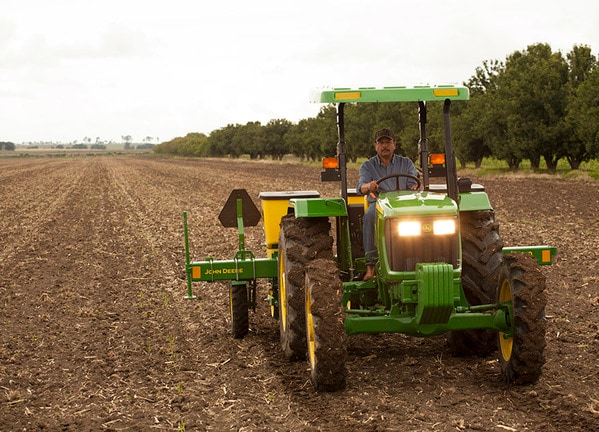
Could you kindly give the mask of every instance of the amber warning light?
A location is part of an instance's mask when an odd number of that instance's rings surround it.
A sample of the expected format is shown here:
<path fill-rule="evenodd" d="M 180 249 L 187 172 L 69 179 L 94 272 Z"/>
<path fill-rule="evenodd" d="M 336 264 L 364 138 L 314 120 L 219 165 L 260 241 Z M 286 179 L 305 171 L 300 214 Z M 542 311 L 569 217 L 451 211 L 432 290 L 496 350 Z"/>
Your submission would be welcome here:
<path fill-rule="evenodd" d="M 341 174 L 339 170 L 339 165 L 337 157 L 330 157 L 328 158 L 322 158 L 322 168 L 325 170 L 321 172 L 321 181 L 341 181 Z"/>
<path fill-rule="evenodd" d="M 443 154 L 431 154 L 430 157 L 430 163 L 433 165 L 444 165 L 445 163 L 445 155 Z"/>
<path fill-rule="evenodd" d="M 337 169 L 338 167 L 338 161 L 336 157 L 330 157 L 328 158 L 323 158 L 322 161 L 322 168 L 327 169 Z"/>

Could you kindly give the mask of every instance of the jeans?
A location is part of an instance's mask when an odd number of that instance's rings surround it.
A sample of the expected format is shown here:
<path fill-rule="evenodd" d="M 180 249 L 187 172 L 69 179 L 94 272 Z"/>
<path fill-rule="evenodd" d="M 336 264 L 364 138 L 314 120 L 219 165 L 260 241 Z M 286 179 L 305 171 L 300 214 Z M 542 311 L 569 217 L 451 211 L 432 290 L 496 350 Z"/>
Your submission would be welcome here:
<path fill-rule="evenodd" d="M 363 220 L 363 239 L 365 255 L 365 261 L 367 265 L 374 265 L 378 258 L 378 252 L 375 243 L 375 227 L 376 205 L 375 203 L 371 203 L 364 215 Z"/>

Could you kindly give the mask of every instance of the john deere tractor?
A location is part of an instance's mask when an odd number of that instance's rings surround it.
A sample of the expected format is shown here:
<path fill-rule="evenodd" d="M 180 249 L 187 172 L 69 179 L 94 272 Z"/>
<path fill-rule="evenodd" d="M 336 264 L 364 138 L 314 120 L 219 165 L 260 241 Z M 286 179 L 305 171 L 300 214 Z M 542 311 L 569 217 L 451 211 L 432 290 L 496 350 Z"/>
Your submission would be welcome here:
<path fill-rule="evenodd" d="M 344 388 L 346 381 L 346 338 L 354 334 L 391 332 L 423 337 L 446 333 L 451 350 L 457 354 L 488 355 L 497 350 L 503 376 L 508 383 L 525 384 L 538 380 L 544 363 L 545 333 L 545 279 L 538 266 L 552 264 L 557 248 L 549 246 L 503 247 L 493 208 L 483 186 L 465 178 L 458 178 L 450 128 L 450 108 L 452 101 L 469 99 L 468 88 L 453 86 L 401 87 L 326 90 L 321 92 L 319 102 L 335 105 L 337 110 L 338 141 L 336 157 L 323 159 L 322 181 L 340 181 L 340 197 L 323 197 L 316 191 L 261 191 L 262 215 L 245 190 L 233 190 L 220 216 L 222 225 L 239 228 L 239 249 L 231 260 L 190 261 L 186 213 L 184 217 L 188 298 L 193 298 L 192 282 L 228 281 L 232 335 L 237 338 L 246 337 L 249 327 L 249 310 L 255 310 L 258 278 L 267 280 L 270 315 L 279 320 L 281 349 L 289 360 L 308 360 L 314 385 L 319 390 L 332 391 Z M 400 175 L 396 176 L 397 190 L 381 193 L 376 199 L 375 241 L 379 252 L 375 278 L 364 281 L 360 276 L 365 270 L 362 236 L 362 220 L 367 202 L 354 189 L 348 188 L 344 112 L 346 103 L 407 102 L 418 106 L 419 138 L 419 190 L 400 190 Z M 426 132 L 427 104 L 430 100 L 443 102 L 444 153 L 429 154 Z M 244 227 L 257 224 L 263 216 L 267 257 L 260 258 L 244 248 Z"/>

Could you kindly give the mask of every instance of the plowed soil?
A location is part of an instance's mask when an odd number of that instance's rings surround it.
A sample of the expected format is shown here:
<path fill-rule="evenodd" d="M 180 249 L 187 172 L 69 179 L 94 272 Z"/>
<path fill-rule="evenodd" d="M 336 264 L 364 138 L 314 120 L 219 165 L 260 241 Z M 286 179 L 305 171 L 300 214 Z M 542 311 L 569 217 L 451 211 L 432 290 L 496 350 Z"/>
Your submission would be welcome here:
<path fill-rule="evenodd" d="M 522 387 L 504 384 L 496 357 L 451 357 L 443 336 L 419 339 L 400 335 L 361 335 L 348 338 L 348 386 L 342 392 L 320 393 L 313 390 L 307 363 L 286 361 L 280 349 L 278 322 L 270 318 L 265 301 L 250 313 L 250 332 L 242 341 L 231 338 L 226 283 L 194 283 L 195 300 L 186 300 L 185 263 L 182 212 L 188 210 L 191 259 L 231 259 L 238 246 L 237 230 L 220 226 L 218 215 L 232 189 L 246 188 L 258 207 L 260 191 L 317 190 L 324 196 L 338 196 L 338 184 L 320 182 L 319 168 L 293 163 L 158 158 L 131 156 L 86 156 L 76 157 L 0 158 L 0 430 L 5 431 L 405 431 L 599 431 L 599 188 L 596 182 L 541 176 L 473 179 L 485 185 L 501 222 L 500 233 L 506 245 L 551 244 L 559 248 L 555 265 L 542 268 L 547 280 L 547 345 L 544 372 L 537 384 Z M 264 257 L 262 224 L 246 229 L 246 247 Z M 258 299 L 267 297 L 267 285 L 260 283 Z"/>

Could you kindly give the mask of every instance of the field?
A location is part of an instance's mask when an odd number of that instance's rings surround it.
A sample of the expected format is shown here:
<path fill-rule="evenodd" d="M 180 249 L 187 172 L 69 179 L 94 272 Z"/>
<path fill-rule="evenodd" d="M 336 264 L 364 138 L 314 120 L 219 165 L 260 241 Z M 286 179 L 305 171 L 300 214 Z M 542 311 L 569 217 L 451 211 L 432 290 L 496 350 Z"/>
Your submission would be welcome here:
<path fill-rule="evenodd" d="M 486 186 L 501 225 L 500 232 L 506 245 L 551 244 L 559 248 L 555 265 L 542 268 L 547 278 L 547 351 L 543 376 L 535 385 L 519 387 L 503 384 L 496 358 L 451 357 L 442 336 L 419 339 L 398 335 L 358 335 L 348 339 L 348 389 L 335 393 L 316 393 L 311 387 L 307 363 L 287 363 L 278 346 L 278 323 L 269 317 L 265 301 L 250 316 L 250 333 L 243 341 L 231 338 L 226 285 L 194 283 L 197 300 L 185 300 L 184 248 L 181 212 L 188 210 L 192 259 L 230 259 L 238 245 L 237 230 L 222 228 L 217 217 L 232 188 L 246 188 L 259 207 L 259 191 L 315 189 L 328 196 L 338 196 L 338 184 L 320 183 L 319 168 L 292 163 L 154 158 L 139 156 L 0 158 L 0 300 L 0 429 L 4 431 L 118 431 L 122 430 L 195 431 L 598 431 L 599 425 L 599 183 L 546 176 L 499 176 L 473 179 Z M 262 224 L 246 230 L 246 247 L 264 257 Z M 267 297 L 267 285 L 259 284 L 258 299 Z M 353 183 L 358 173 L 349 171 Z"/>

